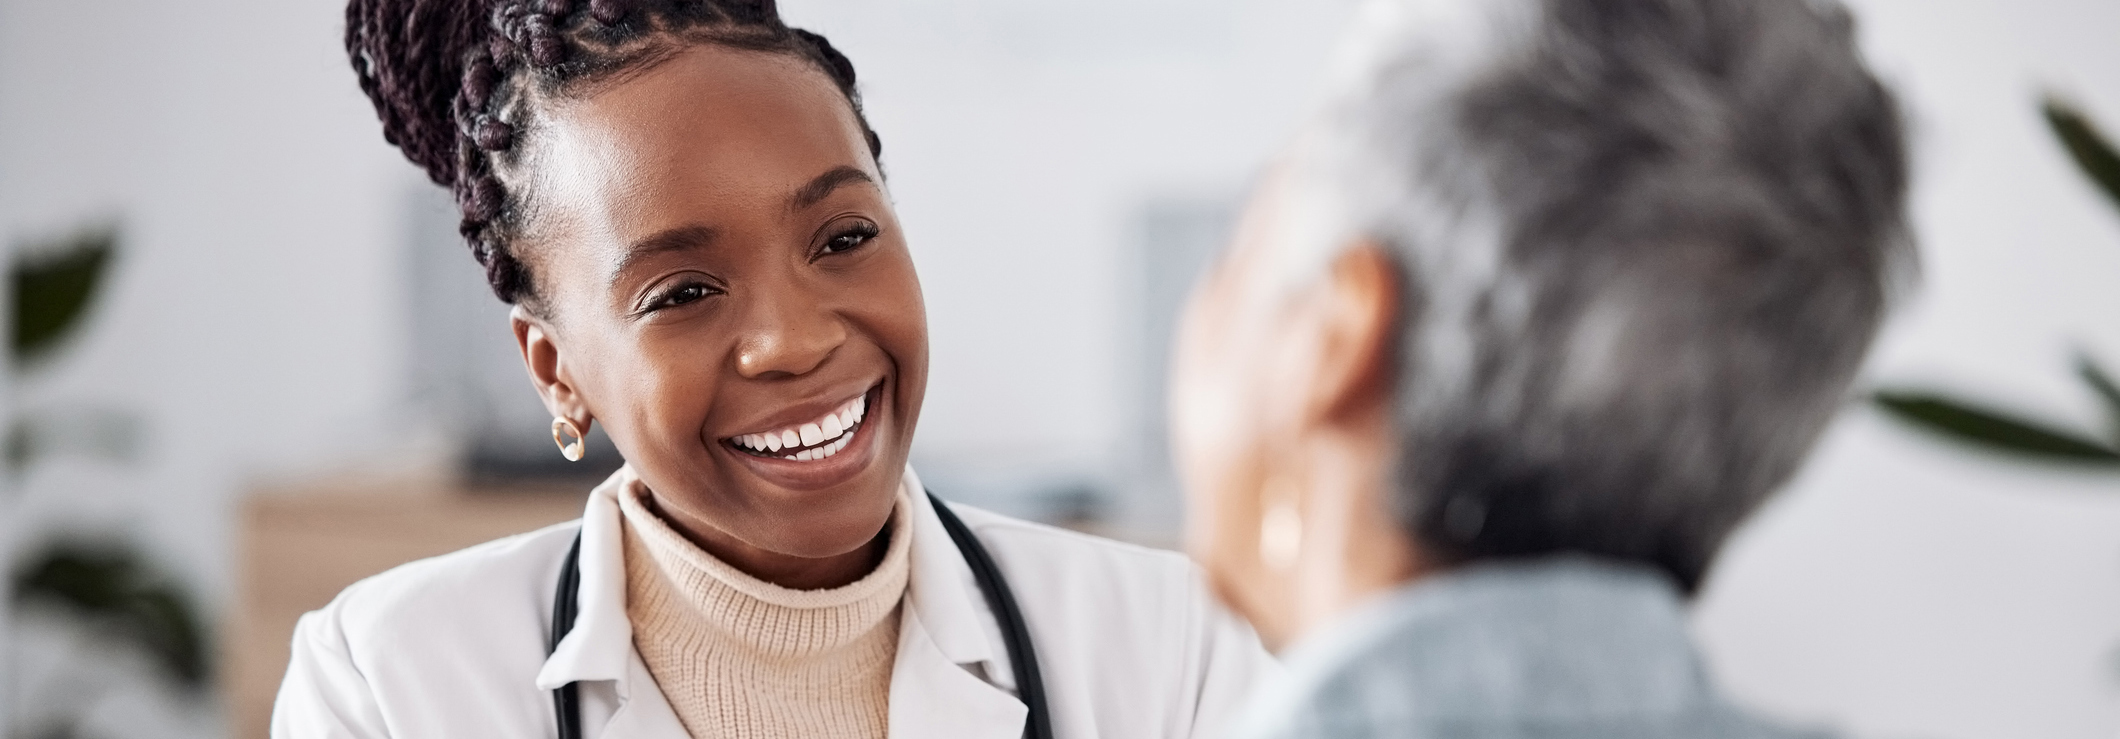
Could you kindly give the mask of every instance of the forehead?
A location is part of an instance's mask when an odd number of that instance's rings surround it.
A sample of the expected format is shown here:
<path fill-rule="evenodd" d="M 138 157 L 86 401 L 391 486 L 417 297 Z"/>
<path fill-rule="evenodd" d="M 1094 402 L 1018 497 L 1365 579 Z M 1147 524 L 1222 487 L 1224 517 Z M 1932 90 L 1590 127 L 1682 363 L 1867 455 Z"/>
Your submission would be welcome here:
<path fill-rule="evenodd" d="M 848 103 L 831 80 L 803 60 L 788 55 L 704 45 L 690 48 L 640 73 L 605 83 L 587 94 L 554 102 L 533 138 L 531 157 L 538 220 L 570 241 L 608 241 L 621 244 L 639 236 L 713 217 L 713 211 L 780 199 L 823 171 L 850 165 L 874 174 L 865 139 Z"/>

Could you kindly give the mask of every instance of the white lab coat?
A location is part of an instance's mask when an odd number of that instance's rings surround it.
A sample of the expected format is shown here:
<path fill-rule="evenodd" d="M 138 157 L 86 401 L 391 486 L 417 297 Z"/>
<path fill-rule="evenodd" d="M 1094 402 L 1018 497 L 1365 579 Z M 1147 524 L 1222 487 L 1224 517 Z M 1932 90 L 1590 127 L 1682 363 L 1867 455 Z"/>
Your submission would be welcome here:
<path fill-rule="evenodd" d="M 578 681 L 585 738 L 684 738 L 686 732 L 634 648 L 627 613 L 617 490 L 625 469 L 594 491 L 582 519 L 402 566 L 353 585 L 324 608 L 301 618 L 272 720 L 275 739 L 445 739 L 555 737 L 552 688 Z M 1249 629 L 1212 602 L 1194 566 L 1177 554 L 1127 545 L 953 505 L 1002 569 L 1030 628 L 1057 738 L 1210 737 L 1255 683 L 1277 668 Z M 905 477 L 912 503 L 911 570 L 889 696 L 890 738 L 1012 739 L 1024 735 L 1027 709 L 1016 696 L 1012 668 L 993 613 L 910 469 Z M 565 552 L 580 530 L 580 612 L 575 627 L 548 658 L 546 646 L 556 582 Z"/>

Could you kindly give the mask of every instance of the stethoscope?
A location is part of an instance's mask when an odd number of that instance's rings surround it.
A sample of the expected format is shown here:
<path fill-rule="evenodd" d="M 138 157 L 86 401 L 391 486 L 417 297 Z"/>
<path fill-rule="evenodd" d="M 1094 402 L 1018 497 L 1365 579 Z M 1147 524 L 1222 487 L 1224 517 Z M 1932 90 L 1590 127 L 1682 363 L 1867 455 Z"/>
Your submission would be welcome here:
<path fill-rule="evenodd" d="M 997 619 L 1011 662 L 1020 698 L 1028 708 L 1026 736 L 1032 739 L 1053 739 L 1041 673 L 1025 621 L 999 568 L 976 537 L 939 497 L 927 493 L 940 520 L 971 569 Z M 554 599 L 552 629 L 548 644 L 548 656 L 573 628 L 578 611 L 580 533 L 578 533 L 564 560 Z M 581 735 L 579 698 L 576 683 L 569 683 L 553 690 L 559 739 L 578 739 Z"/>

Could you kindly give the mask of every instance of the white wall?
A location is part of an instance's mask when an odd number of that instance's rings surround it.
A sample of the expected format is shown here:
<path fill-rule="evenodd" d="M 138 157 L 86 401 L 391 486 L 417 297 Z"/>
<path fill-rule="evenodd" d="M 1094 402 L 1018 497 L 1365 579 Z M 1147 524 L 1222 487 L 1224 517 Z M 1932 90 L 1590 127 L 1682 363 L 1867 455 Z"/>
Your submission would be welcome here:
<path fill-rule="evenodd" d="M 124 404 L 149 420 L 148 454 L 132 466 L 66 460 L 38 469 L 3 510 L 11 536 L 59 520 L 132 527 L 218 603 L 229 595 L 231 501 L 255 479 L 417 459 L 418 414 L 407 402 L 400 212 L 417 174 L 386 146 L 339 53 L 337 0 L 5 0 L 0 3 L 0 236 L 13 240 L 62 232 L 82 219 L 116 214 L 127 227 L 128 250 L 90 336 L 47 377 L 18 389 L 23 403 Z M 924 459 L 1098 469 L 1125 447 L 1124 258 L 1129 218 L 1143 198 L 1225 193 L 1239 186 L 1295 122 L 1349 3 L 1239 0 L 896 0 L 788 0 L 790 18 L 825 32 L 858 62 L 929 299 L 936 364 L 919 447 Z M 1936 445 L 1856 409 L 1785 498 L 1743 534 L 1703 603 L 1699 624 L 1721 676 L 1748 700 L 1793 717 L 1824 719 L 1879 737 L 2106 737 L 2120 727 L 2120 684 L 2112 667 L 2120 610 L 2120 480 L 2018 467 Z M 2091 424 L 2090 400 L 2071 384 L 2063 352 L 2073 340 L 2120 358 L 2120 218 L 2083 186 L 2039 126 L 2032 95 L 2045 83 L 2070 92 L 2120 132 L 2120 6 L 2103 0 L 1861 0 L 1866 41 L 1881 70 L 1903 89 L 1914 115 L 1921 165 L 1915 200 L 1928 271 L 1874 361 L 1873 378 L 1941 383 Z"/>
<path fill-rule="evenodd" d="M 1700 609 L 1698 623 L 1723 677 L 1736 692 L 1791 716 L 1827 720 L 1872 737 L 2110 737 L 2120 728 L 2120 475 L 2048 470 L 1964 452 L 1915 435 L 1868 409 L 1856 409 L 1831 433 L 1803 477 L 1734 544 Z M 2066 92 L 2120 137 L 2120 3 L 2105 1 L 1855 0 L 1869 54 L 1911 109 L 1917 162 L 1914 215 L 1926 264 L 1924 278 L 1874 355 L 1869 375 L 1876 384 L 1936 386 L 2074 423 L 2087 432 L 2104 428 L 2093 400 L 2073 378 L 2069 347 L 2084 346 L 2120 368 L 2120 214 L 2087 184 L 2048 134 L 2035 106 L 2042 88 Z"/>
<path fill-rule="evenodd" d="M 392 257 L 394 182 L 413 176 L 383 143 L 337 47 L 340 8 L 335 3 L 270 1 L 8 0 L 0 5 L 0 236 L 10 243 L 64 234 L 85 220 L 115 217 L 124 229 L 124 249 L 87 333 L 41 376 L 12 389 L 19 407 L 123 407 L 146 421 L 143 456 L 129 465 L 66 457 L 35 468 L 3 502 L 9 551 L 31 546 L 55 527 L 136 532 L 165 564 L 196 585 L 216 612 L 230 593 L 232 497 L 259 474 L 309 472 L 389 448 L 402 358 Z M 100 734 L 179 734 L 138 711 L 113 710 Z"/>
<path fill-rule="evenodd" d="M 1346 0 L 1293 3 L 1250 0 L 1085 0 L 1030 2 L 810 0 L 783 4 L 791 22 L 824 32 L 858 63 L 873 124 L 885 142 L 885 164 L 927 291 L 934 365 L 916 455 L 946 487 L 978 486 L 982 472 L 1038 468 L 1064 475 L 1111 476 L 1113 464 L 1134 441 L 1129 370 L 1142 363 L 1126 340 L 1143 318 L 1132 315 L 1135 261 L 1122 251 L 1138 243 L 1135 217 L 1148 198 L 1232 198 L 1298 120 L 1352 4 Z"/>
<path fill-rule="evenodd" d="M 227 592 L 228 495 L 253 475 L 311 470 L 385 447 L 403 362 L 391 245 L 396 238 L 393 183 L 413 176 L 383 143 L 337 47 L 339 9 L 331 2 L 155 2 L 12 0 L 0 6 L 0 234 L 14 243 L 66 233 L 85 220 L 115 218 L 123 228 L 123 250 L 84 338 L 18 392 L 22 405 L 111 405 L 133 409 L 147 420 L 148 448 L 138 467 L 112 466 L 66 459 L 38 468 L 25 485 L 28 507 L 57 515 L 114 518 L 151 534 L 175 566 L 199 578 L 215 597 Z"/>

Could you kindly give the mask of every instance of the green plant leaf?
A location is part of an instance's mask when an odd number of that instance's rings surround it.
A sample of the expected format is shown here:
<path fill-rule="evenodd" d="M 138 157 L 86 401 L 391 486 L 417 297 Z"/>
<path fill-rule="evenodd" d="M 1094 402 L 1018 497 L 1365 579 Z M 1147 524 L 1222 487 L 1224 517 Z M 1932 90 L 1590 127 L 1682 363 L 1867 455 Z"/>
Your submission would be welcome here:
<path fill-rule="evenodd" d="M 2087 354 L 2079 352 L 2076 358 L 2077 371 L 2079 376 L 2100 398 L 2105 408 L 2109 430 L 2114 441 L 2120 444 L 2120 384 L 2116 384 L 2111 375 L 2105 371 Z"/>
<path fill-rule="evenodd" d="M 81 324 L 116 249 L 116 228 L 102 226 L 85 229 L 55 244 L 18 248 L 11 269 L 14 309 L 11 343 L 12 358 L 17 365 L 40 358 L 62 343 Z"/>
<path fill-rule="evenodd" d="M 28 564 L 17 572 L 13 582 L 15 599 L 27 603 L 39 603 L 68 611 L 84 626 L 101 630 L 141 649 L 179 686 L 193 690 L 203 689 L 210 678 L 204 627 L 188 596 L 181 589 L 143 564 L 135 552 L 122 546 L 62 540 L 27 558 Z"/>
<path fill-rule="evenodd" d="M 2011 415 L 1927 392 L 1886 390 L 1875 393 L 1874 402 L 1889 415 L 1920 428 L 1960 442 L 1983 448 L 2042 460 L 2120 466 L 2120 451 L 2108 445 L 2044 423 L 2019 419 Z"/>
<path fill-rule="evenodd" d="M 2109 140 L 2100 133 L 2091 121 L 2076 108 L 2055 96 L 2050 95 L 2044 100 L 2043 111 L 2050 128 L 2085 174 L 2102 189 L 2116 207 L 2120 207 L 2120 155 Z"/>

